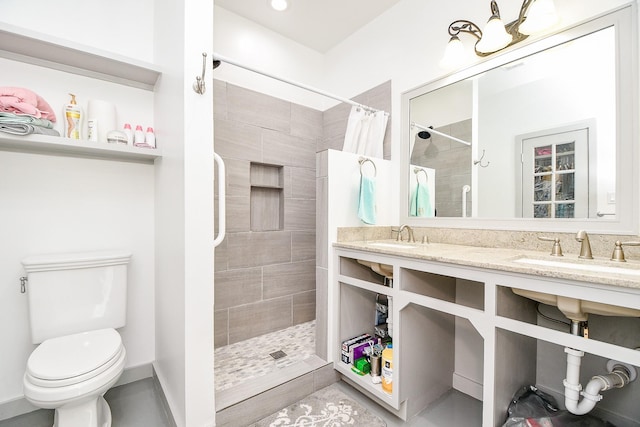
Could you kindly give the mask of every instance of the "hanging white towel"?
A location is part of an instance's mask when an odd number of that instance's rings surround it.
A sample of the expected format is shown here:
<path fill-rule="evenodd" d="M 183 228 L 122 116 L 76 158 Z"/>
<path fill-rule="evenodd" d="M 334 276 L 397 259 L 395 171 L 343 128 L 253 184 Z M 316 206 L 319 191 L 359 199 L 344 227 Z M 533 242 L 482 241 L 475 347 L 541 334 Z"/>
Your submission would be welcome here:
<path fill-rule="evenodd" d="M 352 107 L 348 122 L 343 147 L 343 151 L 359 154 L 371 157 L 383 158 L 383 144 L 388 118 L 386 114 L 382 111 L 371 113 L 367 112 L 362 108 L 356 106 Z"/>

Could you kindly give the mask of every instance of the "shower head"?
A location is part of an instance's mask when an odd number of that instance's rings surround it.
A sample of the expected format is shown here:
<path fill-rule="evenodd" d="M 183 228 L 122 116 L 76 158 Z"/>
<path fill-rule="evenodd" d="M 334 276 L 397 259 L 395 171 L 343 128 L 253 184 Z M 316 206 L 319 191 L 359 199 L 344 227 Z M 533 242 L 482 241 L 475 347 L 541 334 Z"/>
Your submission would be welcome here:
<path fill-rule="evenodd" d="M 432 135 L 428 132 L 423 130 L 424 131 L 419 131 L 417 134 L 418 137 L 425 140 L 430 138 L 431 136 Z"/>
<path fill-rule="evenodd" d="M 221 65 L 221 61 L 219 60 L 213 59 L 213 68 L 214 70 L 220 66 Z"/>

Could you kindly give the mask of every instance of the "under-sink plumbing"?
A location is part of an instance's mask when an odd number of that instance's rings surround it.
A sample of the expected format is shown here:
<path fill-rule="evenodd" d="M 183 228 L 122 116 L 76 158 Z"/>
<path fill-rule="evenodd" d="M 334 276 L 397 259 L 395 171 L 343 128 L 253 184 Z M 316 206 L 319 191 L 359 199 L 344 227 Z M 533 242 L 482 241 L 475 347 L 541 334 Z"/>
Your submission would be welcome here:
<path fill-rule="evenodd" d="M 566 346 L 565 351 L 567 354 L 567 372 L 566 377 L 563 382 L 565 389 L 565 406 L 568 411 L 576 415 L 584 415 L 591 411 L 602 398 L 600 392 L 616 388 L 622 388 L 637 378 L 637 370 L 631 365 L 619 361 L 609 360 L 606 365 L 609 373 L 602 375 L 594 375 L 583 390 L 579 380 L 581 360 L 585 352 L 567 347 Z M 571 332 L 575 335 L 579 335 L 579 331 L 583 328 L 579 321 L 572 320 Z"/>

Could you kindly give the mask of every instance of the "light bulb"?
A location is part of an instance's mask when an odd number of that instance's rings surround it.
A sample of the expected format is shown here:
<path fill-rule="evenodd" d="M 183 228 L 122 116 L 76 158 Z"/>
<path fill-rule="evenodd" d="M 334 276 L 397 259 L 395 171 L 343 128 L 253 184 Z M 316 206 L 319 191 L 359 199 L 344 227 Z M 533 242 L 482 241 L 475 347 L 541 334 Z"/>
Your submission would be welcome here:
<path fill-rule="evenodd" d="M 557 23 L 558 18 L 553 0 L 535 0 L 530 6 L 526 15 L 524 22 L 519 25 L 518 30 L 521 34 L 527 35 L 531 35 L 545 30 Z"/>
<path fill-rule="evenodd" d="M 456 68 L 466 63 L 468 58 L 468 54 L 463 44 L 460 39 L 456 36 L 452 36 L 449 42 L 446 47 L 445 51 L 444 56 L 440 62 L 440 66 L 446 69 L 451 69 Z"/>
<path fill-rule="evenodd" d="M 476 51 L 483 53 L 492 53 L 504 48 L 510 44 L 513 38 L 511 34 L 507 33 L 504 25 L 501 19 L 495 16 L 490 18 L 482 32 L 482 37 L 476 45 Z"/>

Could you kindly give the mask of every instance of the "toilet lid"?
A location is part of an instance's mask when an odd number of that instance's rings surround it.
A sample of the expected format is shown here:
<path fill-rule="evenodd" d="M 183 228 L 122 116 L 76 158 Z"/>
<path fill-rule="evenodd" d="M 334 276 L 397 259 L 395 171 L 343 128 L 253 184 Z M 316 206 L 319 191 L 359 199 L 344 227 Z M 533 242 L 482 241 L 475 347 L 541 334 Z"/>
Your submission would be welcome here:
<path fill-rule="evenodd" d="M 121 350 L 122 344 L 120 335 L 113 329 L 103 329 L 99 330 L 81 333 L 46 340 L 35 349 L 29 358 L 27 364 L 27 372 L 33 377 L 46 380 L 60 380 L 79 376 L 95 370 L 115 357 Z"/>

